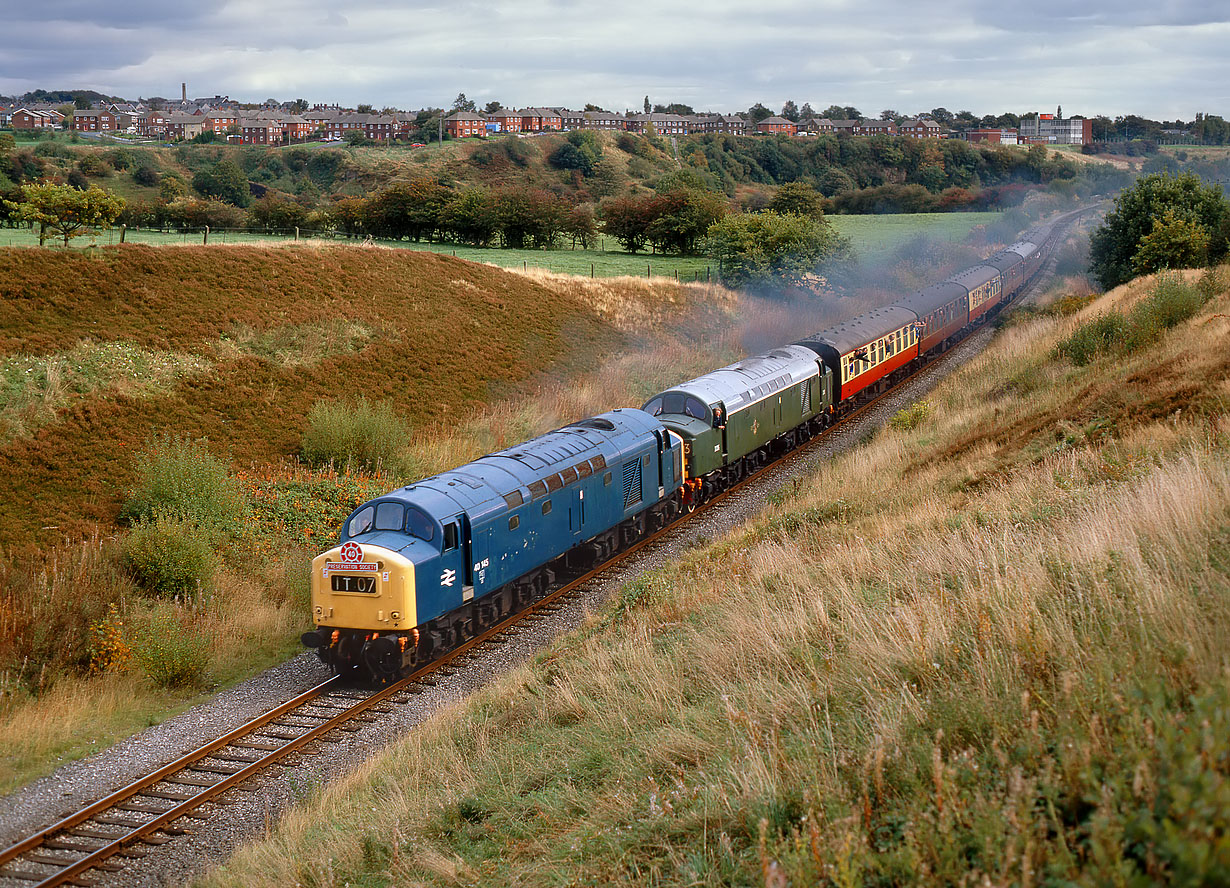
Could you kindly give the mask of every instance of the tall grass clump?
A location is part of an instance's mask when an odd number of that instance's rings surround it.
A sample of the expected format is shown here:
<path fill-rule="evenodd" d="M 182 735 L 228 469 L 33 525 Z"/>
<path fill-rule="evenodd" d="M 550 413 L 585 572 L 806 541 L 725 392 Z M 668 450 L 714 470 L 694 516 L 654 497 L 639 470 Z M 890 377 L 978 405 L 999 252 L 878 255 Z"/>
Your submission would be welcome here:
<path fill-rule="evenodd" d="M 209 641 L 203 633 L 188 625 L 171 612 L 159 610 L 150 614 L 137 628 L 131 641 L 133 656 L 144 672 L 156 686 L 166 689 L 200 687 L 204 686 L 209 666 Z"/>
<path fill-rule="evenodd" d="M 123 541 L 121 561 L 124 567 L 137 584 L 146 591 L 157 596 L 167 597 L 195 595 L 208 587 L 218 566 L 214 548 L 216 537 L 207 527 L 166 514 L 158 514 L 154 518 L 142 518 Z"/>
<path fill-rule="evenodd" d="M 318 400 L 310 410 L 299 453 L 304 461 L 314 467 L 332 467 L 377 473 L 383 471 L 399 474 L 407 473 L 409 466 L 403 452 L 410 439 L 410 425 L 398 416 L 387 402 L 370 402 L 363 396 L 354 403 L 325 400 Z"/>
<path fill-rule="evenodd" d="M 148 522 L 159 516 L 181 522 L 191 522 L 222 532 L 234 531 L 247 510 L 247 501 L 241 483 L 230 475 L 226 464 L 209 452 L 204 442 L 175 438 L 165 438 L 155 442 L 138 456 L 136 469 L 137 479 L 121 509 L 120 520 L 131 523 Z"/>
<path fill-rule="evenodd" d="M 1159 340 L 1163 333 L 1195 315 L 1208 300 L 1205 290 L 1212 291 L 1212 286 L 1191 285 L 1174 275 L 1164 275 L 1159 278 L 1150 294 L 1136 304 L 1126 316 L 1114 312 L 1098 316 L 1080 326 L 1056 346 L 1055 355 L 1069 359 L 1077 366 L 1085 366 L 1101 355 L 1112 353 L 1127 354 L 1149 346 Z"/>

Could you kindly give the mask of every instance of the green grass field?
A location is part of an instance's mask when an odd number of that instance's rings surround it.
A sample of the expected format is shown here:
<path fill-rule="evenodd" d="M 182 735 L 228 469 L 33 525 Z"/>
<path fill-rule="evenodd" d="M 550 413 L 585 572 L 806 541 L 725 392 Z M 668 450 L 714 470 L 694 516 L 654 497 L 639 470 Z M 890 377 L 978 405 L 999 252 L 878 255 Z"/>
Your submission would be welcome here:
<path fill-rule="evenodd" d="M 715 272 L 708 257 L 625 253 L 605 246 L 616 246 L 612 238 L 602 238 L 599 249 L 518 250 L 474 247 L 439 243 L 413 243 L 402 241 L 376 241 L 383 246 L 449 254 L 471 261 L 487 263 L 506 268 L 541 268 L 554 272 L 601 277 L 626 276 L 678 277 L 682 280 L 704 280 Z M 861 259 L 880 262 L 901 245 L 919 236 L 952 243 L 964 239 L 975 225 L 985 224 L 1000 215 L 995 213 L 936 213 L 828 217 L 836 228 L 852 240 Z M 125 236 L 126 243 L 159 244 L 201 244 L 204 236 L 199 232 L 186 234 L 145 230 L 129 230 Z M 269 235 L 244 231 L 214 231 L 209 236 L 209 244 L 257 244 L 284 243 L 291 239 L 281 235 Z M 0 232 L 0 246 L 37 246 L 37 233 L 28 229 L 6 229 Z M 114 229 L 92 237 L 74 239 L 73 248 L 119 243 L 119 231 Z"/>

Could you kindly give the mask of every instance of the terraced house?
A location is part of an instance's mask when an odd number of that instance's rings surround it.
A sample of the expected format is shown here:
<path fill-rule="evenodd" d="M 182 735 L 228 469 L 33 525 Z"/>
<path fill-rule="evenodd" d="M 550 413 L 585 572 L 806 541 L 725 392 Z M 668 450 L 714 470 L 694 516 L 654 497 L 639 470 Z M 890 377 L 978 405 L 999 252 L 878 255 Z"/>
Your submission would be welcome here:
<path fill-rule="evenodd" d="M 74 111 L 72 119 L 72 130 L 79 132 L 102 132 L 115 131 L 117 127 L 117 121 L 115 115 L 105 109 L 84 109 Z"/>

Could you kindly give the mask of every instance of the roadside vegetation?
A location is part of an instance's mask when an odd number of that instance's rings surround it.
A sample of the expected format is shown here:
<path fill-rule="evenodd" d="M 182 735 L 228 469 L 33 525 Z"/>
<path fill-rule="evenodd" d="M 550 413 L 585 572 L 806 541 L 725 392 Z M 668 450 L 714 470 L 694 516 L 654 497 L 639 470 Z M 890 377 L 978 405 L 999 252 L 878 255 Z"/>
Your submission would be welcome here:
<path fill-rule="evenodd" d="M 1214 884 L 1230 874 L 1224 815 L 1230 778 L 1230 350 L 1230 267 L 1138 279 L 1101 297 L 1055 291 L 1043 309 L 1014 317 L 990 348 L 866 443 L 778 493 L 765 515 L 628 586 L 580 631 L 427 724 L 346 781 L 315 793 L 274 830 L 200 885 L 869 884 L 1039 883 Z M 1158 319 L 1135 347 L 1097 350 L 1078 363 L 1065 345 L 1108 317 Z"/>

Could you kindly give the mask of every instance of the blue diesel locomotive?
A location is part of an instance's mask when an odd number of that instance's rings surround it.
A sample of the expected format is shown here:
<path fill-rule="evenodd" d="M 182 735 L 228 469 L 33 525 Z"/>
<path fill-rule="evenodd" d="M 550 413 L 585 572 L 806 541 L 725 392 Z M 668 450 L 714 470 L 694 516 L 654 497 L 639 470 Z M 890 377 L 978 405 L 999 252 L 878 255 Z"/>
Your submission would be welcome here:
<path fill-rule="evenodd" d="M 388 679 L 451 648 L 516 611 L 543 594 L 561 572 L 579 573 L 669 522 L 679 512 L 684 475 L 683 444 L 680 437 L 640 410 L 614 410 L 573 424 L 394 491 L 362 505 L 344 523 L 338 545 L 313 559 L 311 587 L 315 628 L 301 640 L 339 674 L 358 670 L 378 679 Z"/>

